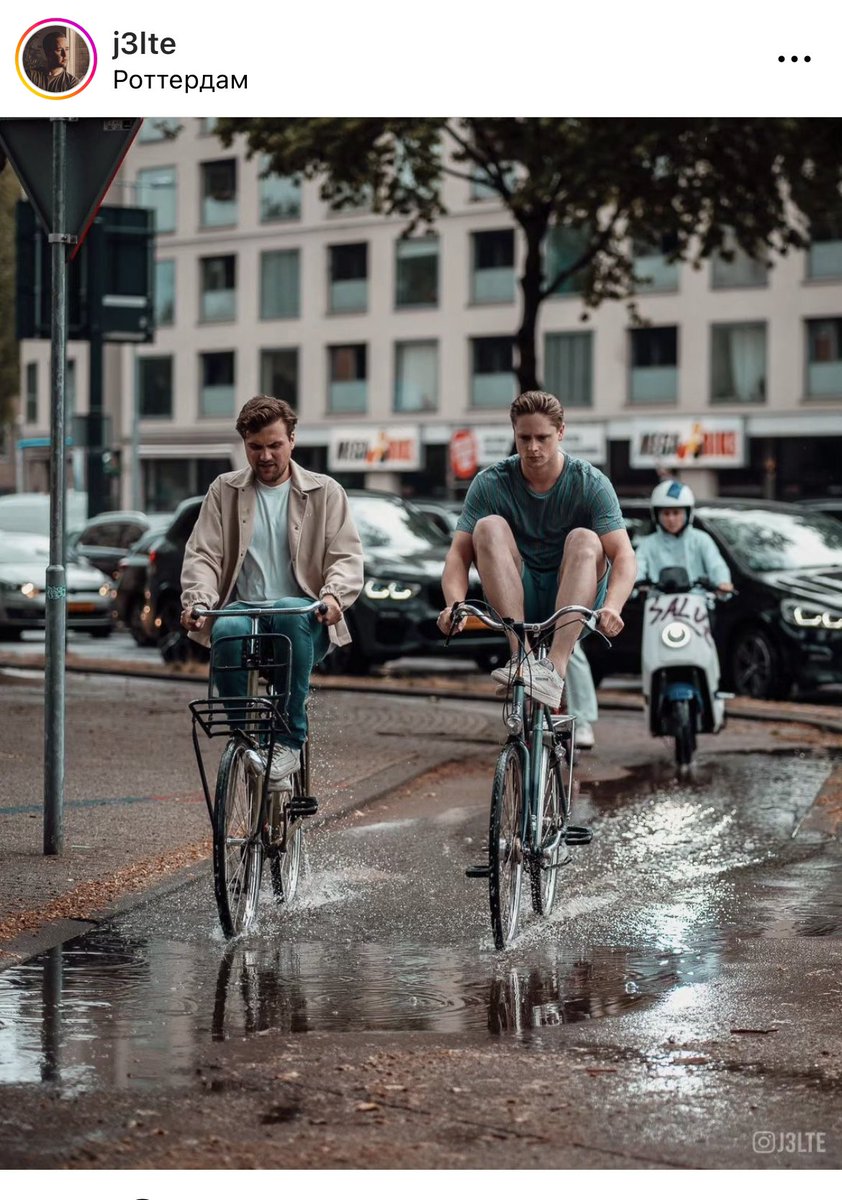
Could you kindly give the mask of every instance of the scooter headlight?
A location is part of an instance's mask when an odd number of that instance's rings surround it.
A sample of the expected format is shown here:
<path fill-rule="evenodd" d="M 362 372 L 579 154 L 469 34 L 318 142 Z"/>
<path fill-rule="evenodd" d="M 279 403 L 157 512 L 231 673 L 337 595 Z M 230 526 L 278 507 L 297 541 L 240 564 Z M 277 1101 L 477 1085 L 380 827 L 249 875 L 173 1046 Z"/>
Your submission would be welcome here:
<path fill-rule="evenodd" d="M 687 625 L 681 622 L 672 622 L 665 627 L 661 634 L 661 639 L 664 645 L 672 649 L 680 649 L 686 646 L 689 642 L 691 638 L 691 630 Z"/>

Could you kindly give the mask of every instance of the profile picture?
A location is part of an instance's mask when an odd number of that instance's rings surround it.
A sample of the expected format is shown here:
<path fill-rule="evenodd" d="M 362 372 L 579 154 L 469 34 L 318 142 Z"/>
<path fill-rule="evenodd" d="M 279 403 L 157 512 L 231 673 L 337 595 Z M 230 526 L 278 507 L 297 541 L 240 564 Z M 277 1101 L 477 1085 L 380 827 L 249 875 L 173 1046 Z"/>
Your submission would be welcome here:
<path fill-rule="evenodd" d="M 52 19 L 38 23 L 27 30 L 18 43 L 17 62 L 18 72 L 25 85 L 36 94 L 53 99 L 63 99 L 78 94 L 90 81 L 96 68 L 96 51 L 90 34 L 73 21 Z"/>

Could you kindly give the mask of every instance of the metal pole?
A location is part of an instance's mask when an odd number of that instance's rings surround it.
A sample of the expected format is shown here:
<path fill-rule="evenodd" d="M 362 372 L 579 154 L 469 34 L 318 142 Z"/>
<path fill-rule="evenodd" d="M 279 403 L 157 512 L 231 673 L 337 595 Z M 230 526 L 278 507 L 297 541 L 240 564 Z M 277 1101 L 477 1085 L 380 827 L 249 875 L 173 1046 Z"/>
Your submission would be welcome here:
<path fill-rule="evenodd" d="M 67 336 L 66 283 L 68 237 L 65 230 L 66 190 L 66 118 L 52 119 L 52 183 L 54 207 L 54 228 L 49 237 L 52 249 L 51 383 L 50 512 L 50 559 L 46 579 L 46 617 L 44 829 L 44 855 L 60 855 L 64 849 L 63 819 L 65 738 L 65 642 L 66 635 L 65 520 L 66 480 L 65 388 Z"/>

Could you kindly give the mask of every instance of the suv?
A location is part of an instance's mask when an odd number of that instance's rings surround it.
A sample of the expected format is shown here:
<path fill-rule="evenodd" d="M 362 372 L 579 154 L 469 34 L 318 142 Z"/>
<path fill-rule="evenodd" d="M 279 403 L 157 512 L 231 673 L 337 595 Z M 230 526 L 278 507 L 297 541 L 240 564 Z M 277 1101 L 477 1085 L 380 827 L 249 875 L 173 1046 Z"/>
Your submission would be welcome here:
<path fill-rule="evenodd" d="M 371 667 L 400 657 L 438 655 L 444 651 L 444 641 L 435 623 L 444 603 L 440 580 L 449 542 L 414 506 L 391 494 L 362 490 L 348 490 L 349 503 L 364 546 L 364 588 L 345 618 L 354 641 L 348 646 L 333 648 L 320 666 L 325 673 L 367 674 Z M 168 530 L 151 551 L 146 590 L 145 631 L 163 641 L 161 649 L 171 656 L 173 641 L 169 635 L 180 630 L 180 577 L 186 543 L 198 515 L 201 498 L 183 501 Z M 486 670 L 498 665 L 509 657 L 505 639 L 484 629 L 461 633 L 457 650 Z M 482 598 L 478 576 L 472 571 L 469 599 Z"/>
<path fill-rule="evenodd" d="M 729 567 L 738 596 L 717 606 L 713 622 L 724 688 L 762 699 L 786 698 L 795 686 L 801 689 L 842 681 L 842 523 L 798 505 L 760 501 L 718 499 L 696 502 L 695 523 L 713 537 Z M 599 638 L 588 637 L 583 643 L 597 683 L 607 674 L 639 673 L 643 607 L 641 599 L 632 597 L 624 610 L 625 628 L 609 649 Z M 633 545 L 653 528 L 647 500 L 620 500 Z"/>

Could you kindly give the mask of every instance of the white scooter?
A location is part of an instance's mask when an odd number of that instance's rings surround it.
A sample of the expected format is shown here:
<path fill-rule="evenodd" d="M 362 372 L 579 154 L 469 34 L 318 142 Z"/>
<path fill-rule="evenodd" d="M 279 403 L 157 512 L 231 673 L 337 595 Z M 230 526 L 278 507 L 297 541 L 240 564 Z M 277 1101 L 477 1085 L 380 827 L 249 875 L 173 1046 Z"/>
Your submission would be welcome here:
<path fill-rule="evenodd" d="M 642 657 L 642 685 L 651 735 L 674 737 L 676 765 L 683 772 L 691 763 L 695 752 L 697 733 L 718 733 L 725 722 L 725 701 L 731 694 L 719 691 L 719 662 L 708 613 L 713 601 L 724 599 L 706 579 L 691 582 L 684 567 L 668 567 L 661 570 L 658 582 L 640 581 L 636 589 L 646 595 L 643 618 Z"/>

